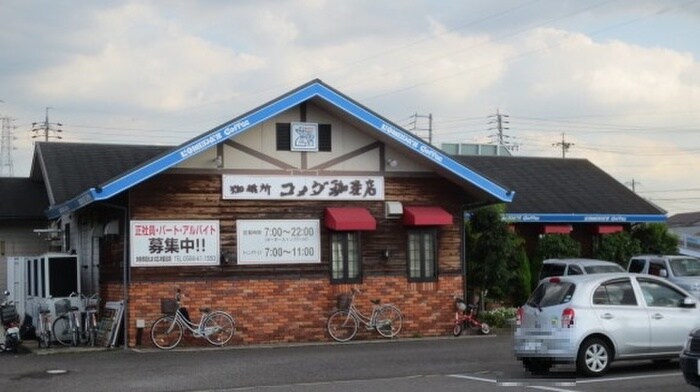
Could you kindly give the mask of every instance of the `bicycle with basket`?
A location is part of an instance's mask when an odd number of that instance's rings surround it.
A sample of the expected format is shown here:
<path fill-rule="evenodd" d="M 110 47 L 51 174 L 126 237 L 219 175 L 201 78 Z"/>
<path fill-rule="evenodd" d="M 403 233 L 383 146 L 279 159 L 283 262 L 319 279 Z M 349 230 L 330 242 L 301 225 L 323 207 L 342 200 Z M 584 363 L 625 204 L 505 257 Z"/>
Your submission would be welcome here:
<path fill-rule="evenodd" d="M 204 338 L 211 344 L 217 346 L 223 346 L 232 338 L 235 332 L 235 323 L 233 317 L 225 311 L 217 310 L 212 311 L 209 307 L 200 308 L 201 316 L 199 322 L 193 322 L 190 318 L 186 308 L 181 307 L 181 292 L 178 288 L 174 299 L 161 298 L 161 311 L 164 315 L 154 322 L 151 329 L 151 339 L 154 345 L 160 349 L 167 350 L 176 347 L 181 341 L 185 330 L 189 330 L 194 338 Z"/>
<path fill-rule="evenodd" d="M 375 330 L 382 336 L 386 338 L 391 338 L 397 335 L 401 329 L 402 325 L 402 314 L 398 307 L 391 304 L 382 304 L 379 299 L 369 300 L 374 305 L 370 316 L 365 315 L 355 306 L 354 301 L 355 295 L 360 293 L 359 289 L 353 288 L 351 293 L 342 294 L 338 296 L 337 309 L 328 317 L 327 324 L 327 329 L 331 337 L 338 342 L 346 342 L 352 339 L 356 336 L 360 323 L 364 325 L 367 330 Z"/>

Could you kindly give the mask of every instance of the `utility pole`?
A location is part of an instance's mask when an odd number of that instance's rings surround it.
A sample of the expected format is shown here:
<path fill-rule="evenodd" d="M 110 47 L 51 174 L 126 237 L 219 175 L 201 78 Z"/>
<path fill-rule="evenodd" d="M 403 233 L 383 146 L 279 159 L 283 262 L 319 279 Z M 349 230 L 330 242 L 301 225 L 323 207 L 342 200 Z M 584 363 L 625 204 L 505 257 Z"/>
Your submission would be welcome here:
<path fill-rule="evenodd" d="M 630 181 L 632 182 L 627 182 L 624 184 L 629 185 L 630 185 L 633 192 L 636 193 L 636 185 L 641 185 L 641 183 L 637 181 L 634 178 Z"/>
<path fill-rule="evenodd" d="M 566 153 L 574 144 L 575 143 L 566 142 L 565 139 L 565 135 L 566 134 L 562 133 L 562 140 L 561 142 L 553 143 L 552 145 L 556 147 L 562 146 L 561 147 L 562 151 L 562 158 L 566 158 Z"/>
<path fill-rule="evenodd" d="M 425 115 L 415 113 L 412 117 L 413 119 L 410 124 L 411 128 L 407 130 L 415 132 L 414 133 L 418 136 L 417 132 L 428 132 L 428 140 L 429 144 L 432 144 L 432 113 Z M 417 124 L 419 118 L 423 119 L 427 119 L 428 123 L 427 127 L 418 127 Z"/>
<path fill-rule="evenodd" d="M 46 107 L 46 113 L 44 122 L 40 123 L 36 122 L 32 123 L 32 129 L 31 131 L 35 133 L 32 137 L 33 139 L 39 137 L 39 133 L 43 131 L 44 137 L 44 141 L 48 142 L 50 137 L 51 137 L 61 140 L 63 138 L 59 135 L 52 135 L 49 133 L 53 132 L 57 134 L 63 132 L 63 130 L 56 127 L 60 127 L 63 125 L 60 123 L 53 123 L 49 122 L 49 111 L 50 107 Z"/>
<path fill-rule="evenodd" d="M 496 130 L 497 133 L 488 136 L 492 138 L 495 137 L 497 145 L 511 151 L 518 150 L 519 145 L 505 140 L 511 138 L 509 135 L 504 134 L 504 130 L 508 130 L 511 129 L 505 125 L 509 124 L 508 117 L 509 119 L 509 115 L 501 114 L 497 108 L 496 114 L 488 116 L 489 119 L 488 124 L 495 124 L 495 127 L 490 127 L 489 130 Z"/>
<path fill-rule="evenodd" d="M 12 134 L 12 131 L 15 127 L 10 123 L 14 120 L 6 116 L 0 118 L 2 125 L 0 136 L 0 177 L 4 176 L 13 177 L 14 173 L 12 154 L 13 149 L 12 142 L 15 139 Z"/>

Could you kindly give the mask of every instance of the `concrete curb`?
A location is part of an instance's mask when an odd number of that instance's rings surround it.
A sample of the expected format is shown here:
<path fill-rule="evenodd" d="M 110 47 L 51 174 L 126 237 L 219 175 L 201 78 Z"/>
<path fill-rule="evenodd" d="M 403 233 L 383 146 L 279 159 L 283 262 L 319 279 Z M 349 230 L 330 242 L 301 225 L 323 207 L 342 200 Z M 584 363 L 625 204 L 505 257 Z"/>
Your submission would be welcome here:
<path fill-rule="evenodd" d="M 126 349 L 122 347 L 108 348 L 110 347 L 89 347 L 79 346 L 75 347 L 69 346 L 52 345 L 50 348 L 39 348 L 36 340 L 23 341 L 21 347 L 30 353 L 38 355 L 46 355 L 70 353 L 90 353 L 121 350 L 126 350 L 141 354 L 167 352 L 188 352 L 214 350 L 268 349 L 298 347 L 306 347 L 340 345 L 381 344 L 396 344 L 404 342 L 429 341 L 440 340 L 456 340 L 486 338 L 491 338 L 501 336 L 513 335 L 511 328 L 494 328 L 489 335 L 483 335 L 476 331 L 468 331 L 457 337 L 450 335 L 422 337 L 401 337 L 390 339 L 353 340 L 349 342 L 341 343 L 333 341 L 306 342 L 294 343 L 273 343 L 267 344 L 233 345 L 221 347 L 207 346 L 179 346 L 171 350 L 162 350 L 152 347 L 130 347 Z"/>

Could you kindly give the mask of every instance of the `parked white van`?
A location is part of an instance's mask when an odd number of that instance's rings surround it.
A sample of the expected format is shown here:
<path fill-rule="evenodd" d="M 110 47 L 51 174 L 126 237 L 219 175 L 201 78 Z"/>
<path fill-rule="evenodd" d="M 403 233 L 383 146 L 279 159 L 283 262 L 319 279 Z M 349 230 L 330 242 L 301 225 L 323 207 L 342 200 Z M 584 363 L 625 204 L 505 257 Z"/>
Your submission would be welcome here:
<path fill-rule="evenodd" d="M 696 297 L 700 299 L 700 259 L 687 256 L 677 255 L 639 255 L 631 258 L 628 267 L 628 272 L 653 275 L 663 277 L 669 280 L 688 291 Z"/>

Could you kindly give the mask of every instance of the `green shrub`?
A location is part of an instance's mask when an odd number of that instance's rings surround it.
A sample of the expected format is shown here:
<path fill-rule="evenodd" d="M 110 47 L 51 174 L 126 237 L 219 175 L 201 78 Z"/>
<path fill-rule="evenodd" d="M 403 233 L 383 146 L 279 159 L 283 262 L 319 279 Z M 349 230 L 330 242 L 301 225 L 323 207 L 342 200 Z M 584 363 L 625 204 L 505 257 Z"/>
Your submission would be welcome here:
<path fill-rule="evenodd" d="M 512 308 L 500 307 L 492 310 L 480 312 L 477 317 L 480 321 L 488 324 L 492 328 L 507 328 L 512 326 L 512 322 L 515 318 L 517 308 Z"/>

